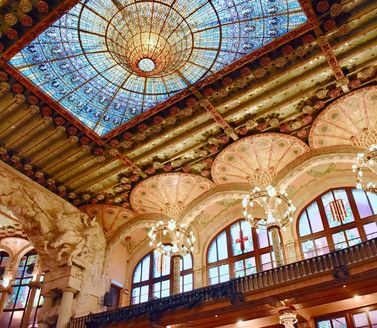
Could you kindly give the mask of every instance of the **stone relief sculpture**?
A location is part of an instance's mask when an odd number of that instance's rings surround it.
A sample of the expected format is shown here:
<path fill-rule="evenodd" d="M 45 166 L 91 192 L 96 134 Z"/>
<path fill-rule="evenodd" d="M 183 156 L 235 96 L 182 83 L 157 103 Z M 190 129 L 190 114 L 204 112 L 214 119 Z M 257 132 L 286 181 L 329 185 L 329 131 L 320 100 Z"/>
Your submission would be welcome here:
<path fill-rule="evenodd" d="M 79 289 L 74 298 L 76 313 L 85 313 L 89 305 L 97 304 L 101 306 L 99 302 L 106 288 L 105 279 L 103 275 L 104 260 L 106 248 L 106 240 L 102 228 L 95 218 L 91 218 L 72 205 L 51 193 L 42 189 L 26 178 L 20 176 L 11 169 L 0 163 L 0 204 L 6 207 L 18 218 L 25 232 L 40 256 L 40 266 L 42 271 L 46 272 L 46 280 L 48 274 L 56 272 L 58 268 L 63 267 L 77 266 L 82 274 L 78 278 L 81 282 Z M 59 306 L 57 301 L 57 305 L 45 310 L 44 319 L 53 324 L 56 320 Z"/>

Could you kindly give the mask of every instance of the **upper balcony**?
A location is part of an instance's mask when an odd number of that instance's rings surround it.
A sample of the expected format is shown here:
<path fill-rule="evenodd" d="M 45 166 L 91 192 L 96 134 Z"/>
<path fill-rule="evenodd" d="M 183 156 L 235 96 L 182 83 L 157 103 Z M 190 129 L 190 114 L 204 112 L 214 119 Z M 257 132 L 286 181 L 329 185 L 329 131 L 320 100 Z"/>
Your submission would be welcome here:
<path fill-rule="evenodd" d="M 286 265 L 222 283 L 167 297 L 153 300 L 143 303 L 74 319 L 70 323 L 70 328 L 93 327 L 165 327 L 169 326 L 178 327 L 215 327 L 233 324 L 240 320 L 251 320 L 270 316 L 284 309 L 294 309 L 298 311 L 298 320 L 303 320 L 300 314 L 302 310 L 351 298 L 355 295 L 364 295 L 377 292 L 377 284 L 370 284 L 371 280 L 377 278 L 377 237 L 354 246 L 312 258 Z"/>

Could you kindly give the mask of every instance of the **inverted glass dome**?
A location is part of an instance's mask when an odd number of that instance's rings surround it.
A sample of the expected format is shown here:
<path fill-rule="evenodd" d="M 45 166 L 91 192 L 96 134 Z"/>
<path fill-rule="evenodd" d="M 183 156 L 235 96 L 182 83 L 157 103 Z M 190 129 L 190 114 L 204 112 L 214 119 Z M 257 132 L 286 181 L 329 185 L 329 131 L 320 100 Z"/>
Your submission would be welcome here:
<path fill-rule="evenodd" d="M 13 58 L 9 62 L 44 92 L 56 101 L 66 110 L 98 135 L 102 136 L 190 86 L 285 33 L 306 22 L 306 18 L 297 0 L 180 0 L 162 1 L 96 0 L 82 0 Z"/>

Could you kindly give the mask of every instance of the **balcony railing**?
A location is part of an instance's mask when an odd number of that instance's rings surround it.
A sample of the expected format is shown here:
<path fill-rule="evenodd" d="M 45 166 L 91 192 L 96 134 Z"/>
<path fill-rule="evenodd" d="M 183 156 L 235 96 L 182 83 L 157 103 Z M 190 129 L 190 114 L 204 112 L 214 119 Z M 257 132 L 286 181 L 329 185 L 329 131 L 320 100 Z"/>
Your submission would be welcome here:
<path fill-rule="evenodd" d="M 293 282 L 299 279 L 307 279 L 315 275 L 331 272 L 335 277 L 339 274 L 346 274 L 344 268 L 350 265 L 369 260 L 377 257 L 377 238 L 375 238 L 351 247 L 336 251 L 323 255 L 293 263 L 251 275 L 235 279 L 215 285 L 208 286 L 191 291 L 159 299 L 152 300 L 147 302 L 97 314 L 93 314 L 73 319 L 70 323 L 69 328 L 98 327 L 113 323 L 125 321 L 147 314 L 152 317 L 155 314 L 181 307 L 192 308 L 201 303 L 216 299 L 227 298 L 231 300 L 240 299 L 244 293 L 248 293 L 265 288 Z"/>

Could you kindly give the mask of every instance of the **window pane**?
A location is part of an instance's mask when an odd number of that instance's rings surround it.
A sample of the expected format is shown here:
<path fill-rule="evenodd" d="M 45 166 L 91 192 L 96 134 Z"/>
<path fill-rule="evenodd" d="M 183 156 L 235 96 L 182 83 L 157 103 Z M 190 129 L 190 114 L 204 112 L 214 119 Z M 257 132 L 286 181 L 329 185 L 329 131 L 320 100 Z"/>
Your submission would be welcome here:
<path fill-rule="evenodd" d="M 208 263 L 212 263 L 217 261 L 217 250 L 216 243 L 217 237 L 210 245 L 208 252 Z"/>
<path fill-rule="evenodd" d="M 235 275 L 238 279 L 238 277 L 242 277 L 245 276 L 244 263 L 244 261 L 242 260 L 240 261 L 235 262 Z"/>
<path fill-rule="evenodd" d="M 307 214 L 310 222 L 312 233 L 315 233 L 323 230 L 324 229 L 317 202 L 313 202 L 307 209 Z"/>
<path fill-rule="evenodd" d="M 334 328 L 347 328 L 346 319 L 343 317 L 339 317 L 341 318 L 332 319 L 331 321 Z"/>
<path fill-rule="evenodd" d="M 332 328 L 331 325 L 331 324 L 330 320 L 322 320 L 324 321 L 320 321 L 317 323 L 317 327 L 320 328 Z"/>
<path fill-rule="evenodd" d="M 224 230 L 224 232 L 220 234 L 217 238 L 218 256 L 218 260 L 220 260 L 228 258 L 227 244 L 227 240 L 226 233 Z"/>
<path fill-rule="evenodd" d="M 322 196 L 322 199 L 328 221 L 330 228 L 338 226 L 342 224 L 340 221 L 344 220 L 343 221 L 344 224 L 354 221 L 353 215 L 348 200 L 345 190 L 341 189 L 339 190 L 335 190 L 326 194 Z"/>
<path fill-rule="evenodd" d="M 256 268 L 256 264 L 255 259 L 254 257 L 246 259 L 245 260 L 246 275 L 250 275 L 255 273 L 257 272 Z"/>
<path fill-rule="evenodd" d="M 166 281 L 162 281 L 161 286 L 161 297 L 166 297 L 170 295 L 170 280 L 164 280 Z"/>
<path fill-rule="evenodd" d="M 258 235 L 259 248 L 262 248 L 270 246 L 268 235 L 267 231 L 259 228 L 257 236 Z"/>
<path fill-rule="evenodd" d="M 327 239 L 326 237 L 321 237 L 323 238 L 317 238 L 315 241 L 315 247 L 317 251 L 317 255 L 321 255 L 329 253 L 330 250 L 329 249 Z"/>
<path fill-rule="evenodd" d="M 377 194 L 369 192 L 367 194 L 374 214 L 377 214 Z"/>
<path fill-rule="evenodd" d="M 136 304 L 139 303 L 140 289 L 138 286 L 136 289 L 135 287 L 132 291 L 132 304 Z"/>
<path fill-rule="evenodd" d="M 348 245 L 351 246 L 355 245 L 361 242 L 361 240 L 357 228 L 352 228 L 354 229 L 350 229 L 346 230 L 346 234 L 348 241 Z"/>
<path fill-rule="evenodd" d="M 355 200 L 360 217 L 363 218 L 370 216 L 373 214 L 371 209 L 369 203 L 366 193 L 362 190 L 354 189 L 352 191 L 353 196 Z"/>
<path fill-rule="evenodd" d="M 141 263 L 139 263 L 136 267 L 134 272 L 133 283 L 137 283 L 140 282 L 141 276 Z"/>
<path fill-rule="evenodd" d="M 191 254 L 186 254 L 183 258 L 183 262 L 181 259 L 181 272 L 182 270 L 182 261 L 183 263 L 183 270 L 187 270 L 192 268 L 192 258 Z"/>
<path fill-rule="evenodd" d="M 307 216 L 306 211 L 304 211 L 299 220 L 299 233 L 301 237 L 304 236 L 311 234 L 311 232 Z"/>
<path fill-rule="evenodd" d="M 218 267 L 213 267 L 215 268 L 210 268 L 209 271 L 209 284 L 211 285 L 219 283 L 219 280 Z"/>
<path fill-rule="evenodd" d="M 181 282 L 180 291 L 182 292 L 191 291 L 193 288 L 193 274 L 189 274 L 182 277 L 181 278 Z"/>
<path fill-rule="evenodd" d="M 169 256 L 161 255 L 159 252 L 155 251 L 154 253 L 154 257 L 153 266 L 154 264 L 153 271 L 153 277 L 156 278 L 167 275 L 170 273 L 170 258 Z"/>
<path fill-rule="evenodd" d="M 227 264 L 219 267 L 219 281 L 222 282 L 228 281 L 230 279 L 229 272 L 229 265 Z"/>
<path fill-rule="evenodd" d="M 142 270 L 141 281 L 144 281 L 149 280 L 150 272 L 150 255 L 147 255 L 142 262 Z"/>
<path fill-rule="evenodd" d="M 372 222 L 364 225 L 364 229 L 367 239 L 372 239 L 377 237 L 377 224 L 376 222 Z"/>
<path fill-rule="evenodd" d="M 250 275 L 256 273 L 256 265 L 255 258 L 253 257 L 251 258 L 249 258 L 235 262 L 235 277 L 242 277 L 246 275 Z"/>
<path fill-rule="evenodd" d="M 364 313 L 353 314 L 353 320 L 356 328 L 363 327 L 369 327 L 369 323 L 368 320 L 367 315 L 368 314 Z"/>
<path fill-rule="evenodd" d="M 253 251 L 253 245 L 252 241 L 251 228 L 249 223 L 245 221 L 241 221 L 232 225 L 230 229 L 231 235 L 232 245 L 232 249 L 233 255 L 237 255 L 242 254 Z"/>
<path fill-rule="evenodd" d="M 140 302 L 144 302 L 148 301 L 148 298 L 149 286 L 143 286 L 142 288 L 141 286 Z"/>
<path fill-rule="evenodd" d="M 272 257 L 271 258 L 271 253 L 265 253 L 261 255 L 262 270 L 268 270 L 273 268 Z"/>
<path fill-rule="evenodd" d="M 303 252 L 304 253 L 304 257 L 305 259 L 315 257 L 316 255 L 315 246 L 313 240 L 308 240 L 301 243 Z"/>
<path fill-rule="evenodd" d="M 372 310 L 374 311 L 369 311 L 369 316 L 372 324 L 377 324 L 377 310 Z"/>
<path fill-rule="evenodd" d="M 343 231 L 336 233 L 332 235 L 333 240 L 335 248 L 336 249 L 342 249 L 347 247 L 348 246 L 346 240 L 345 234 L 344 231 Z"/>

